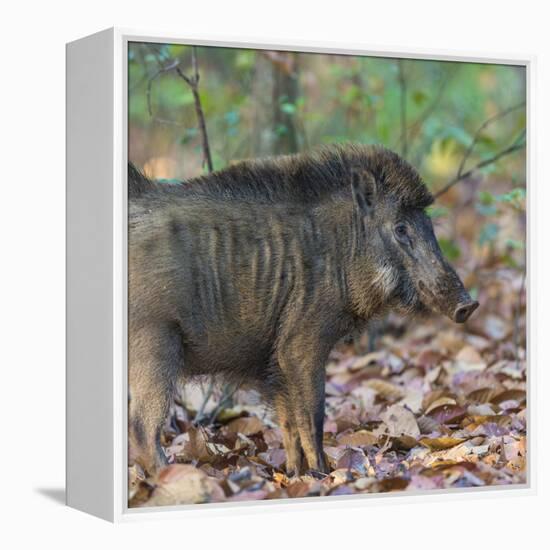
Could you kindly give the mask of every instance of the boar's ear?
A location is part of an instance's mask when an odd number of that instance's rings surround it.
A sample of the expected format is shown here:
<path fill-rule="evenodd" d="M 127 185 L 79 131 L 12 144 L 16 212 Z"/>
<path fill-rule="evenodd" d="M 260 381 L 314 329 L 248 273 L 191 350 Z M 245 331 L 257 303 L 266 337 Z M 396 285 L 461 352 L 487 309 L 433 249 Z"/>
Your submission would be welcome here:
<path fill-rule="evenodd" d="M 351 186 L 353 199 L 357 207 L 363 216 L 367 216 L 371 214 L 374 208 L 376 193 L 376 182 L 374 177 L 368 170 L 352 170 Z"/>

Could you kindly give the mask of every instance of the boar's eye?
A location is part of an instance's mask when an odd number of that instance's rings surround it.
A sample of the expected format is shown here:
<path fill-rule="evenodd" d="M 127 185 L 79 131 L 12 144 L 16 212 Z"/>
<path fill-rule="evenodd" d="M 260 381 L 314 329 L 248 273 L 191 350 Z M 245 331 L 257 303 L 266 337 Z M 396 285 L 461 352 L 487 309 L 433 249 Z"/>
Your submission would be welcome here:
<path fill-rule="evenodd" d="M 405 244 L 409 244 L 410 239 L 409 238 L 407 226 L 403 223 L 399 223 L 395 225 L 394 230 L 397 240 Z"/>

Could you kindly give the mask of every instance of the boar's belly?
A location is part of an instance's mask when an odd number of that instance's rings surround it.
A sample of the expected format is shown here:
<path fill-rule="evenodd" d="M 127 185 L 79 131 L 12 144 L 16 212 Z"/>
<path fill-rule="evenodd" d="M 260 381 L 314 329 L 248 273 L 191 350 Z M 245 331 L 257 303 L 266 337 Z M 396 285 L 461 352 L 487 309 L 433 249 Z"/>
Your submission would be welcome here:
<path fill-rule="evenodd" d="M 184 375 L 220 375 L 236 379 L 241 379 L 242 383 L 260 380 L 267 374 L 272 354 L 269 343 L 260 341 L 257 337 L 243 335 L 239 336 L 227 334 L 206 337 L 201 341 L 186 345 L 184 349 Z"/>

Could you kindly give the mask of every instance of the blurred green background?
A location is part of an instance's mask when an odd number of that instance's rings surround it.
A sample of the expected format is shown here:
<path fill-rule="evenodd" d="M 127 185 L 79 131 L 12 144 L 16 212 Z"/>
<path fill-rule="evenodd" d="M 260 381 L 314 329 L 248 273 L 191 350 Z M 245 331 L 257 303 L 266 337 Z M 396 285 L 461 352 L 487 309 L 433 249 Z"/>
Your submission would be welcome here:
<path fill-rule="evenodd" d="M 526 76 L 524 67 L 489 64 L 332 55 L 197 46 L 194 50 L 200 76 L 198 91 L 204 115 L 214 170 L 242 159 L 307 150 L 321 144 L 346 141 L 382 144 L 404 155 L 419 171 L 434 193 L 453 181 L 459 172 L 470 174 L 439 197 L 431 212 L 444 253 L 472 280 L 465 281 L 476 293 L 484 270 L 509 267 L 521 272 L 525 262 L 525 96 Z M 187 179 L 207 172 L 192 87 L 183 77 L 194 77 L 192 46 L 133 43 L 129 44 L 129 159 L 151 177 L 161 179 Z M 470 171 L 484 161 L 488 164 Z"/>
<path fill-rule="evenodd" d="M 525 100 L 525 73 L 523 67 L 499 65 L 330 55 L 205 47 L 196 47 L 200 76 L 200 96 L 206 119 L 214 166 L 217 170 L 238 159 L 299 151 L 319 144 L 346 141 L 383 144 L 400 152 L 401 146 L 401 104 L 400 71 L 406 83 L 406 114 L 408 130 L 408 157 L 434 185 L 443 181 L 456 169 L 457 158 L 470 143 L 476 130 L 486 118 Z M 159 75 L 150 86 L 150 113 L 148 107 L 148 82 L 161 68 L 179 60 L 182 72 L 191 75 L 191 48 L 187 46 L 132 43 L 129 48 L 129 90 L 130 158 L 142 167 L 148 164 L 151 176 L 189 178 L 201 172 L 200 140 L 191 89 L 173 70 Z M 490 155 L 515 137 L 525 125 L 525 110 L 521 109 L 486 128 L 472 161 Z M 520 179 L 524 177 L 522 159 L 515 158 L 501 163 L 495 169 Z"/>

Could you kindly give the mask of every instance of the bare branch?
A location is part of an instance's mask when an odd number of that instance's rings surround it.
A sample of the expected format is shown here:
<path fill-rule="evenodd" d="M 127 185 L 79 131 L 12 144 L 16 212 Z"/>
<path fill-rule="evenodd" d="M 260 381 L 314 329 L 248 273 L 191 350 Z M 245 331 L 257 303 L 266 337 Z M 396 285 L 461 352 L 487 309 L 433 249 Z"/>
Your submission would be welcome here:
<path fill-rule="evenodd" d="M 147 104 L 149 115 L 156 120 L 163 123 L 168 123 L 163 119 L 157 119 L 153 114 L 151 98 L 153 82 L 161 75 L 172 71 L 175 71 L 179 77 L 183 79 L 191 89 L 193 95 L 195 110 L 202 142 L 203 158 L 203 166 L 205 163 L 209 172 L 213 172 L 213 166 L 207 132 L 205 118 L 198 89 L 198 85 L 200 77 L 196 52 L 196 47 L 193 46 L 191 52 L 191 58 L 193 73 L 192 77 L 187 76 L 180 68 L 181 63 L 178 59 L 174 60 L 168 65 L 164 65 L 160 59 L 157 51 L 153 47 L 151 49 L 159 66 L 158 70 L 153 76 L 149 78 L 147 85 Z"/>
<path fill-rule="evenodd" d="M 481 134 L 484 129 L 494 122 L 521 108 L 525 106 L 525 101 L 499 112 L 486 120 L 476 131 L 470 145 L 466 151 L 462 159 L 457 171 L 457 178 L 461 175 L 465 165 L 473 150 L 478 141 Z"/>
<path fill-rule="evenodd" d="M 525 137 L 525 130 L 520 135 L 511 145 L 492 156 L 480 162 L 474 166 L 468 171 L 457 176 L 447 183 L 444 187 L 434 194 L 434 198 L 438 198 L 444 194 L 456 184 L 460 181 L 468 178 L 476 171 L 480 169 L 496 162 L 500 159 L 508 155 L 525 147 L 525 142 L 523 138 Z"/>
<path fill-rule="evenodd" d="M 198 93 L 199 74 L 198 63 L 195 45 L 192 48 L 192 64 L 194 75 L 193 77 L 189 77 L 184 74 L 179 67 L 176 67 L 177 74 L 190 86 L 194 100 L 195 108 L 202 139 L 203 161 L 207 166 L 209 172 L 213 172 L 213 166 L 207 132 L 205 119 L 199 92 Z"/>

